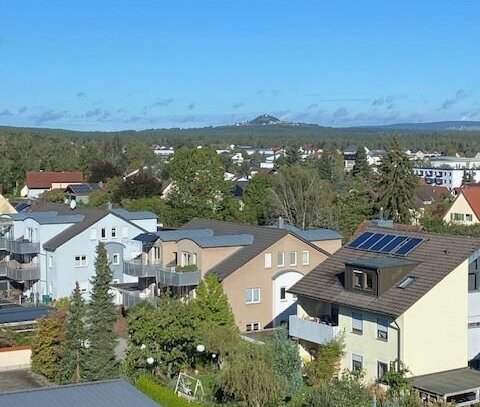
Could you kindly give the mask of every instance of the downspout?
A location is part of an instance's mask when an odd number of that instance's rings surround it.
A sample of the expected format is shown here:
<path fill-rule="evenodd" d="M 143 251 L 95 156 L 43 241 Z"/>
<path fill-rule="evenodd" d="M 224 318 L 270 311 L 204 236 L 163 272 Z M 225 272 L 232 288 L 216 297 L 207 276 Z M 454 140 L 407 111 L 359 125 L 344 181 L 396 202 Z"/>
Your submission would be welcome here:
<path fill-rule="evenodd" d="M 397 368 L 399 372 L 401 369 L 401 331 L 399 326 L 396 320 L 394 319 L 393 318 L 393 323 L 394 323 L 397 329 Z"/>

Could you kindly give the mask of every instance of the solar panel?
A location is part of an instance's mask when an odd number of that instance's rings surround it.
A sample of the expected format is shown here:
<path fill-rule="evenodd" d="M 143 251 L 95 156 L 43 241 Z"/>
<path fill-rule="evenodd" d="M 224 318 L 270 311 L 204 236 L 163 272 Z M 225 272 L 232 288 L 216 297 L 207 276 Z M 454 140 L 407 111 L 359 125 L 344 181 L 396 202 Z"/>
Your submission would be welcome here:
<path fill-rule="evenodd" d="M 407 240 L 407 237 L 403 236 L 396 236 L 392 241 L 379 250 L 379 252 L 385 253 L 389 253 L 396 248 L 402 243 Z"/>
<path fill-rule="evenodd" d="M 384 235 L 384 236 L 382 239 L 372 246 L 370 248 L 371 251 L 378 251 L 389 243 L 395 238 L 398 236 L 392 235 Z"/>
<path fill-rule="evenodd" d="M 411 238 L 410 240 L 394 252 L 394 254 L 401 255 L 406 255 L 422 242 L 423 240 L 419 238 Z"/>
<path fill-rule="evenodd" d="M 368 239 L 374 235 L 375 234 L 370 232 L 366 232 L 362 234 L 348 245 L 349 248 L 357 248 L 358 246 L 362 244 Z"/>
<path fill-rule="evenodd" d="M 356 248 L 361 249 L 371 250 L 371 247 L 381 239 L 385 236 L 384 234 L 376 233 L 374 235 L 362 244 Z"/>

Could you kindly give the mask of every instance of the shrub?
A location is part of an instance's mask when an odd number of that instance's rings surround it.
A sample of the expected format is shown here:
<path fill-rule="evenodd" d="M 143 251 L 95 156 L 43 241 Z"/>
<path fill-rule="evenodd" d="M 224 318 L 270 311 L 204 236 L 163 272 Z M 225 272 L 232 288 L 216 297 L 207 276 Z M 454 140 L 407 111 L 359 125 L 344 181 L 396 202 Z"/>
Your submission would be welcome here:
<path fill-rule="evenodd" d="M 163 407 L 205 407 L 205 405 L 195 402 L 191 402 L 176 395 L 173 390 L 164 386 L 155 381 L 151 378 L 147 376 L 141 376 L 136 382 L 135 384 L 138 389 L 150 398 L 161 405 Z"/>
<path fill-rule="evenodd" d="M 336 365 L 338 361 L 344 353 L 344 345 L 343 338 L 337 338 L 337 339 L 320 346 L 317 354 L 314 360 L 304 367 L 307 378 L 307 383 L 312 386 L 319 386 L 328 382 L 333 378 L 335 371 Z"/>

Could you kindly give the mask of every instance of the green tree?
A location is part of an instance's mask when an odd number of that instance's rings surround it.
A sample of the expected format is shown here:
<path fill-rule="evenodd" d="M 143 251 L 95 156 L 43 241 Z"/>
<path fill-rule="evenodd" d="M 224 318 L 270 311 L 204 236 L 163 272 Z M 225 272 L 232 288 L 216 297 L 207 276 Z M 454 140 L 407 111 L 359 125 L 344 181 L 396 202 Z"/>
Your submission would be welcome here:
<path fill-rule="evenodd" d="M 358 227 L 362 222 L 371 218 L 373 214 L 374 201 L 371 193 L 366 189 L 366 185 L 363 179 L 352 178 L 347 179 L 342 189 L 338 192 L 335 207 L 335 211 L 338 227 L 342 233 L 344 241 L 348 241 Z"/>
<path fill-rule="evenodd" d="M 170 163 L 170 175 L 174 184 L 172 192 L 167 196 L 167 202 L 174 214 L 173 227 L 186 223 L 194 217 L 218 218 L 222 202 L 229 193 L 227 184 L 224 180 L 224 167 L 215 150 L 208 148 L 182 148 L 176 151 Z"/>
<path fill-rule="evenodd" d="M 275 185 L 272 191 L 272 201 L 277 213 L 285 219 L 291 224 L 303 230 L 313 227 L 323 226 L 327 226 L 332 222 L 331 218 L 333 194 L 330 185 L 327 181 L 320 179 L 317 172 L 313 169 L 297 164 L 289 167 L 281 167 L 278 172 Z"/>
<path fill-rule="evenodd" d="M 220 326 L 224 325 L 229 326 L 234 326 L 234 317 L 227 296 L 224 292 L 221 284 L 215 274 L 210 273 L 199 284 L 196 291 L 196 297 L 192 304 L 195 316 L 200 323 L 206 321 L 209 323 Z"/>
<path fill-rule="evenodd" d="M 344 341 L 341 337 L 319 346 L 319 348 L 314 360 L 307 364 L 305 368 L 305 372 L 307 377 L 306 381 L 311 386 L 317 387 L 330 381 L 334 377 L 338 363 L 344 352 Z"/>
<path fill-rule="evenodd" d="M 316 161 L 317 170 L 319 175 L 321 179 L 336 183 L 343 179 L 344 173 L 344 168 L 343 159 L 341 155 L 335 150 L 325 149 L 322 154 L 320 158 Z"/>
<path fill-rule="evenodd" d="M 378 203 L 378 207 L 383 208 L 385 215 L 396 222 L 405 223 L 411 223 L 412 211 L 415 207 L 414 198 L 417 185 L 417 178 L 414 174 L 412 168 L 412 163 L 406 155 L 397 138 L 394 138 L 387 154 L 384 158 L 379 168 Z"/>
<path fill-rule="evenodd" d="M 85 343 L 86 335 L 84 323 L 86 315 L 86 307 L 77 281 L 69 303 L 68 315 L 66 321 L 65 345 L 61 367 L 61 381 L 66 384 L 71 383 L 77 383 L 83 380 L 85 368 L 85 356 L 86 352 Z"/>
<path fill-rule="evenodd" d="M 360 177 L 366 180 L 370 179 L 372 171 L 368 163 L 367 156 L 365 149 L 365 146 L 359 146 L 357 150 L 354 166 L 352 170 L 352 175 L 355 177 Z"/>
<path fill-rule="evenodd" d="M 126 370 L 131 377 L 148 371 L 168 381 L 190 362 L 195 351 L 195 335 L 191 309 L 189 305 L 182 301 L 172 298 L 168 293 L 159 298 L 155 307 L 149 304 L 142 304 L 134 308 L 128 315 L 129 337 L 126 365 Z M 155 361 L 150 366 L 146 360 L 151 357 Z"/>
<path fill-rule="evenodd" d="M 235 402 L 238 406 L 251 407 L 278 406 L 280 401 L 283 397 L 286 384 L 286 379 L 278 374 L 273 368 L 270 354 L 264 346 L 244 342 L 237 351 L 232 353 L 228 358 L 218 377 L 216 391 L 216 397 L 219 402 Z"/>
<path fill-rule="evenodd" d="M 85 365 L 85 376 L 87 380 L 92 381 L 103 380 L 118 377 L 119 373 L 118 365 L 115 354 L 115 349 L 117 342 L 117 336 L 113 330 L 113 326 L 117 318 L 117 314 L 113 300 L 113 295 L 110 291 L 110 286 L 112 279 L 112 272 L 109 266 L 105 247 L 103 243 L 99 243 L 97 247 L 95 263 L 96 274 L 92 279 L 92 289 L 86 324 L 87 330 L 88 351 L 86 352 Z"/>
<path fill-rule="evenodd" d="M 43 375 L 50 381 L 59 384 L 61 376 L 60 367 L 63 362 L 64 345 L 65 335 L 65 322 L 66 314 L 60 310 L 50 315 L 39 320 L 35 334 L 32 340 L 32 355 L 31 357 L 32 369 L 36 372 Z"/>
<path fill-rule="evenodd" d="M 288 333 L 286 329 L 283 328 L 276 331 L 274 335 L 274 339 L 266 344 L 267 349 L 270 353 L 270 357 L 272 361 L 273 370 L 280 376 L 286 378 L 286 385 L 284 389 L 283 398 L 291 398 L 300 388 L 302 384 L 302 365 L 297 344 L 296 344 L 288 337 Z"/>
<path fill-rule="evenodd" d="M 272 216 L 272 211 L 270 190 L 273 185 L 273 180 L 272 176 L 260 173 L 257 173 L 249 182 L 242 197 L 243 206 L 242 215 L 242 220 L 248 223 L 252 223 L 262 225 L 264 225 L 268 223 Z"/>
<path fill-rule="evenodd" d="M 59 203 L 64 203 L 66 195 L 63 189 L 54 189 L 52 190 L 46 191 L 43 193 L 41 198 L 46 202 Z"/>
<path fill-rule="evenodd" d="M 124 181 L 113 198 L 114 201 L 118 202 L 123 198 L 136 199 L 146 197 L 151 197 L 157 195 L 161 195 L 162 191 L 162 182 L 156 178 L 152 171 L 142 170 L 137 174 L 130 177 L 125 180 Z"/>

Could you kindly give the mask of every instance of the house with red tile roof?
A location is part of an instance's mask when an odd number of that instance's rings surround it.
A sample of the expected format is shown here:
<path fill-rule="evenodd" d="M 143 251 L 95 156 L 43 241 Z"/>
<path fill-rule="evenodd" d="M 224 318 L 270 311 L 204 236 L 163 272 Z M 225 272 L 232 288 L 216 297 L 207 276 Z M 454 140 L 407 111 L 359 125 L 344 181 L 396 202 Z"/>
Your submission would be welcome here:
<path fill-rule="evenodd" d="M 458 190 L 458 195 L 453 203 L 443 218 L 445 222 L 458 224 L 469 225 L 480 223 L 480 186 L 468 186 Z"/>
<path fill-rule="evenodd" d="M 32 171 L 26 173 L 26 184 L 21 191 L 21 197 L 37 198 L 46 191 L 54 189 L 65 189 L 68 185 L 84 183 L 84 177 L 82 171 L 64 171 L 60 172 L 40 171 Z"/>

